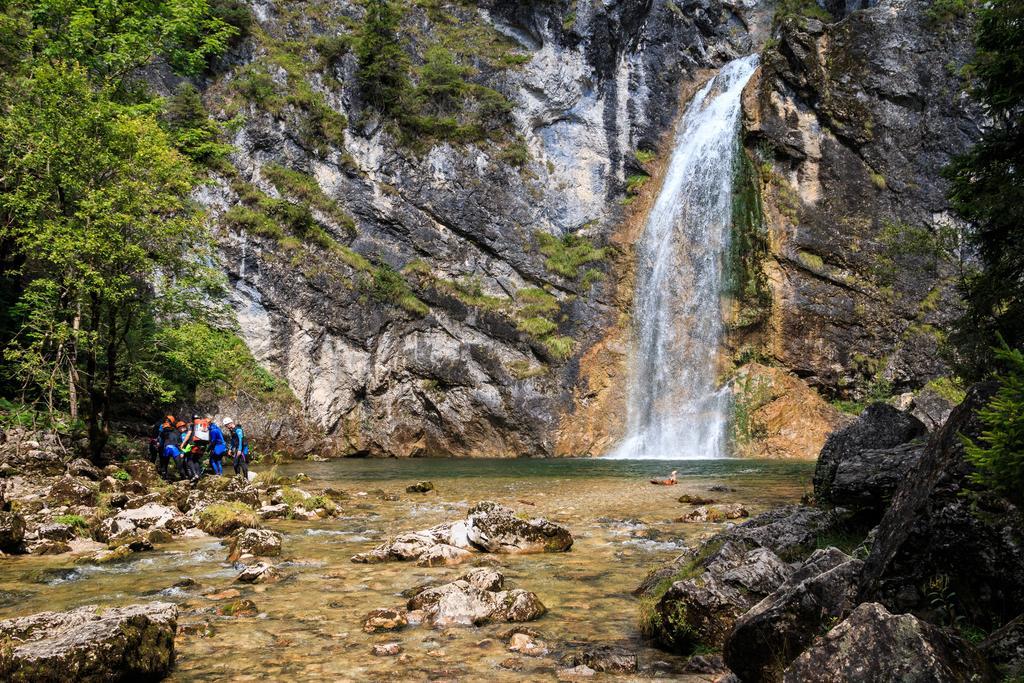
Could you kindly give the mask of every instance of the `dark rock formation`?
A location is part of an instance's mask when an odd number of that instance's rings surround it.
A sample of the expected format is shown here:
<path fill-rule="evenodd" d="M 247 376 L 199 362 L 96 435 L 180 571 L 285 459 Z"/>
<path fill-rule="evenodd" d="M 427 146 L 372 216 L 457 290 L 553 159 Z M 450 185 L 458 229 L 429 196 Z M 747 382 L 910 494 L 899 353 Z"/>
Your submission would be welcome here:
<path fill-rule="evenodd" d="M 0 551 L 7 553 L 15 553 L 21 550 L 25 534 L 25 520 L 20 514 L 9 512 L 0 511 Z"/>
<path fill-rule="evenodd" d="M 830 631 L 817 643 L 798 657 L 786 671 L 783 680 L 787 683 L 832 683 L 836 681 L 870 681 L 878 683 L 905 681 L 933 681 L 937 683 L 958 683 L 964 681 L 978 681 L 982 683 L 993 680 L 989 667 L 979 652 L 959 637 L 908 614 L 892 615 L 877 603 L 866 603 L 861 605 L 844 621 Z"/>
<path fill-rule="evenodd" d="M 924 435 L 927 428 L 918 419 L 887 404 L 875 403 L 870 406 L 851 424 L 828 438 L 819 456 L 813 480 L 815 497 L 818 501 L 843 505 L 850 501 L 880 506 L 884 498 L 890 497 L 908 467 L 915 462 L 919 454 L 917 450 L 895 448 Z M 864 481 L 856 480 L 859 473 Z M 837 475 L 841 481 L 836 485 Z"/>
<path fill-rule="evenodd" d="M 808 555 L 816 546 L 819 537 L 834 531 L 844 524 L 846 517 L 842 511 L 820 509 L 807 506 L 786 506 L 770 510 L 715 536 L 713 542 L 730 541 L 750 548 L 759 547 L 767 548 L 786 560 Z"/>
<path fill-rule="evenodd" d="M 992 633 L 980 644 L 979 648 L 988 660 L 997 669 L 1003 681 L 1017 680 L 1024 676 L 1024 615 L 1021 615 Z"/>
<path fill-rule="evenodd" d="M 726 640 L 723 651 L 726 664 L 743 680 L 750 683 L 781 680 L 783 672 L 790 662 L 826 628 L 847 615 L 854 607 L 862 562 L 851 558 L 835 548 L 815 552 L 776 590 L 741 616 Z"/>
<path fill-rule="evenodd" d="M 974 386 L 940 431 L 933 435 L 917 466 L 907 474 L 878 528 L 864 568 L 860 600 L 881 602 L 893 611 L 918 611 L 924 614 L 936 608 L 935 602 L 956 602 L 941 609 L 951 609 L 982 629 L 1005 623 L 1024 611 L 1024 521 L 1020 512 L 1008 502 L 987 492 L 973 491 L 968 478 L 972 467 L 964 459 L 963 438 L 977 438 L 982 429 L 976 413 L 994 392 L 993 384 Z"/>
<path fill-rule="evenodd" d="M 636 652 L 619 647 L 607 645 L 596 645 L 587 647 L 564 656 L 562 660 L 563 666 L 570 667 L 586 666 L 598 673 L 628 674 L 638 672 L 638 660 Z"/>
<path fill-rule="evenodd" d="M 10 644 L 0 649 L 0 679 L 7 681 L 30 681 L 38 683 L 62 683 L 73 680 L 85 682 L 159 680 L 168 674 L 174 662 L 174 641 L 178 608 L 169 603 L 151 603 L 101 611 L 92 605 L 67 612 L 46 612 L 26 617 L 0 622 L 0 639 Z"/>

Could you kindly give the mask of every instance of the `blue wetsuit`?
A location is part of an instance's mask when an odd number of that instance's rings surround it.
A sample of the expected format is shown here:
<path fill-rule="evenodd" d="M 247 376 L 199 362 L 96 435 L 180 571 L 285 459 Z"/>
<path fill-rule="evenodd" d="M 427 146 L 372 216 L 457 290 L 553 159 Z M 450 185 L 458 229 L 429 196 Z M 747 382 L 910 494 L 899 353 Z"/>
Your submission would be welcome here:
<path fill-rule="evenodd" d="M 210 465 L 216 475 L 223 475 L 223 470 L 222 459 L 227 450 L 227 445 L 225 441 L 223 431 L 215 424 L 210 424 Z"/>

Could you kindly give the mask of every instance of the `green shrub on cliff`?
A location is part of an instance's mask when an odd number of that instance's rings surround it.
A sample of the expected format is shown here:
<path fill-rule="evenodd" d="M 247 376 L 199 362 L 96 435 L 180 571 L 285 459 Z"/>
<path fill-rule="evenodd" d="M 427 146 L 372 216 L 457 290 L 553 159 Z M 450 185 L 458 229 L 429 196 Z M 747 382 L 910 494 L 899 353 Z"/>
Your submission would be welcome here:
<path fill-rule="evenodd" d="M 1024 504 L 1024 354 L 1019 350 L 1011 349 L 1005 345 L 995 350 L 995 358 L 1004 366 L 998 375 L 999 388 L 996 394 L 986 407 L 978 412 L 985 429 L 978 442 L 965 443 L 968 457 L 977 469 L 973 476 L 974 480 L 988 486 L 1001 493 L 1018 505 Z"/>

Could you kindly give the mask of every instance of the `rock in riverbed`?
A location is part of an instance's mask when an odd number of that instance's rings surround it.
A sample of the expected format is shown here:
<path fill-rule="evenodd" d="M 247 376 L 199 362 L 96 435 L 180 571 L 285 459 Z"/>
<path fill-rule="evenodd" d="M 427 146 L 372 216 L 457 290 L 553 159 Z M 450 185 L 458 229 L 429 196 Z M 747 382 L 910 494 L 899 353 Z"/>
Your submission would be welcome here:
<path fill-rule="evenodd" d="M 282 535 L 274 531 L 263 529 L 250 529 L 240 530 L 232 540 L 228 558 L 228 562 L 235 562 L 246 556 L 257 557 L 276 557 L 281 554 L 282 540 Z"/>
<path fill-rule="evenodd" d="M 432 482 L 428 481 L 422 481 L 406 487 L 406 493 L 426 493 L 433 490 L 435 488 Z"/>
<path fill-rule="evenodd" d="M 366 553 L 360 553 L 352 558 L 352 562 L 365 563 L 417 560 L 424 559 L 424 565 L 451 564 L 468 559 L 470 551 L 515 554 L 568 551 L 574 542 L 571 533 L 564 527 L 544 519 L 522 520 L 511 509 L 486 500 L 473 507 L 464 521 L 449 522 L 424 530 L 400 535 Z M 464 555 L 443 546 L 465 551 Z"/>
<path fill-rule="evenodd" d="M 737 503 L 715 505 L 699 506 L 676 520 L 680 522 L 717 522 L 748 517 L 749 513 L 746 508 Z"/>
<path fill-rule="evenodd" d="M 503 590 L 504 576 L 498 572 L 483 567 L 471 571 L 456 581 L 435 587 L 427 588 L 409 600 L 408 609 L 412 611 L 422 611 L 426 622 L 437 628 L 443 628 L 455 625 L 479 625 L 498 622 L 524 622 L 536 619 L 546 613 L 546 608 L 535 594 L 521 589 Z"/>
<path fill-rule="evenodd" d="M 0 640 L 9 642 L 11 646 L 0 648 L 0 680 L 63 683 L 67 681 L 122 681 L 159 680 L 169 672 L 174 662 L 174 640 L 178 609 L 170 603 L 150 603 L 100 611 L 96 606 L 86 606 L 67 612 L 46 612 L 26 617 L 0 622 Z"/>

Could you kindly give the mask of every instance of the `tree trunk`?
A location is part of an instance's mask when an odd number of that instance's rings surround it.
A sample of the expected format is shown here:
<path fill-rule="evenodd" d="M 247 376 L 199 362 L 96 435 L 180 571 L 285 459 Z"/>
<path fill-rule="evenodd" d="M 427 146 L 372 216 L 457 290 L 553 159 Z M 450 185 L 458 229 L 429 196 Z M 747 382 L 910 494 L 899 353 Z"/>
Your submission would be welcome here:
<path fill-rule="evenodd" d="M 78 334 L 80 330 L 81 322 L 81 304 L 79 301 L 76 306 L 76 311 L 73 320 L 73 334 L 71 342 L 71 347 L 69 363 L 69 410 L 71 419 L 73 423 L 78 420 L 78 393 L 77 389 L 79 380 L 77 362 L 78 364 Z"/>

